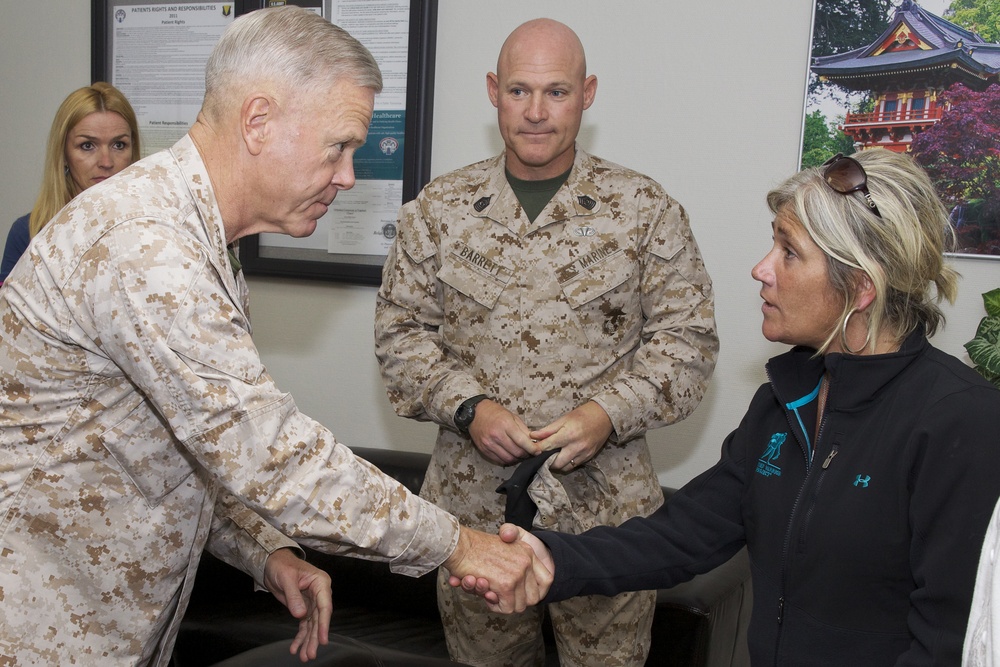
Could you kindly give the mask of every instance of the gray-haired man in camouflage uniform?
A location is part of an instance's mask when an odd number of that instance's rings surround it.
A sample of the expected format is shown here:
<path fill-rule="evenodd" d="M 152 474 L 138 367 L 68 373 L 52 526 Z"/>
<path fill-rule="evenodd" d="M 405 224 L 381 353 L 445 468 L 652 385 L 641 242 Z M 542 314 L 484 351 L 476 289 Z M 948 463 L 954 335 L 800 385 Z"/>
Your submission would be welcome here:
<path fill-rule="evenodd" d="M 502 576 L 507 608 L 519 609 L 538 600 L 537 580 L 545 581 L 548 571 L 535 569 L 527 545 L 509 549 L 496 537 L 460 527 L 454 517 L 418 497 L 355 456 L 324 427 L 297 411 L 292 398 L 278 389 L 263 366 L 251 337 L 245 281 L 227 250 L 240 236 L 260 231 L 309 235 L 339 190 L 353 186 L 352 153 L 364 142 L 381 78 L 373 57 L 356 40 L 310 11 L 290 7 L 248 13 L 228 28 L 208 61 L 204 107 L 187 137 L 78 196 L 43 229 L 0 290 L 0 664 L 166 665 L 201 553 L 206 547 L 284 597 L 304 588 L 309 609 L 300 657 L 313 655 L 329 621 L 329 580 L 317 580 L 314 569 L 285 563 L 273 574 L 271 551 L 294 544 L 281 533 L 321 550 L 389 561 L 395 571 L 416 576 L 439 566 Z"/>
<path fill-rule="evenodd" d="M 439 177 L 400 212 L 397 239 L 386 264 L 376 310 L 376 350 L 391 402 L 400 415 L 439 423 L 439 436 L 421 495 L 455 513 L 463 523 L 495 532 L 504 521 L 506 498 L 496 490 L 525 458 L 540 468 L 528 488 L 533 526 L 575 532 L 653 512 L 663 501 L 644 436 L 647 430 L 684 419 L 699 404 L 714 367 L 717 349 L 711 284 L 682 208 L 648 177 L 588 154 L 575 144 L 584 110 L 592 104 L 598 80 L 587 75 L 583 47 L 569 27 L 541 18 L 518 27 L 502 46 L 495 74 L 487 75 L 487 87 L 507 149 L 502 155 Z M 550 606 L 562 666 L 642 665 L 647 654 L 655 593 L 647 591 L 608 598 L 578 598 Z M 446 572 L 439 573 L 439 602 L 453 659 L 490 667 L 543 664 L 539 609 L 504 618 L 487 611 L 479 600 L 449 587 Z M 559 450 L 542 463 L 538 452 Z"/>

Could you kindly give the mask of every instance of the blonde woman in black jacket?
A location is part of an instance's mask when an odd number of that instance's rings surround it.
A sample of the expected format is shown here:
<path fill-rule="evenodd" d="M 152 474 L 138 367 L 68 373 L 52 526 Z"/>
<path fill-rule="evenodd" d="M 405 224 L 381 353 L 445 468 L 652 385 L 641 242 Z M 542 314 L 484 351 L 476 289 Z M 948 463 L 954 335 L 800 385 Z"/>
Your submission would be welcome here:
<path fill-rule="evenodd" d="M 1000 411 L 1000 392 L 957 359 L 932 347 L 927 339 L 944 320 L 936 301 L 955 297 L 957 276 L 943 261 L 949 238 L 948 219 L 926 175 L 908 156 L 873 149 L 798 173 L 768 195 L 775 245 L 751 273 L 761 284 L 764 337 L 795 346 L 766 364 L 769 381 L 759 389 L 739 427 L 727 438 L 719 463 L 687 484 L 650 518 L 630 520 L 618 528 L 597 528 L 579 536 L 501 529 L 507 540 L 519 535 L 541 552 L 549 549 L 555 578 L 545 600 L 671 586 L 713 568 L 747 545 L 751 559 L 754 602 L 748 640 L 753 665 L 959 665 L 981 544 L 1000 490 L 1000 451 L 995 420 Z M 486 580 L 451 582 L 488 596 Z"/>

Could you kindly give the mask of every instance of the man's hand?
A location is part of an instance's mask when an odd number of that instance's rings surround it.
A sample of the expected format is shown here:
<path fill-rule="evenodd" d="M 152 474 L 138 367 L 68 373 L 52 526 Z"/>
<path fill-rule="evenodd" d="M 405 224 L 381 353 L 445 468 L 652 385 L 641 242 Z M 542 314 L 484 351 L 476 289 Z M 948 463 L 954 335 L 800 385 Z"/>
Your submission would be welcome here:
<path fill-rule="evenodd" d="M 513 524 L 504 523 L 499 530 L 499 536 L 502 541 L 509 544 L 520 541 L 530 546 L 536 559 L 554 576 L 555 570 L 554 562 L 548 549 L 544 543 L 531 533 Z M 499 607 L 499 597 L 491 588 L 490 579 L 471 575 L 460 578 L 453 575 L 449 579 L 449 584 L 453 587 L 462 587 L 464 591 L 484 598 L 491 611 L 502 611 Z M 544 597 L 551 582 L 551 577 L 541 591 L 541 596 Z"/>
<path fill-rule="evenodd" d="M 487 399 L 477 403 L 475 417 L 469 430 L 470 437 L 477 448 L 487 460 L 499 465 L 511 465 L 529 456 L 535 455 L 541 451 L 534 442 L 525 423 L 517 416 L 495 401 Z"/>
<path fill-rule="evenodd" d="M 280 549 L 268 555 L 264 572 L 264 585 L 276 598 L 288 608 L 293 617 L 300 619 L 299 629 L 290 647 L 290 653 L 299 655 L 301 662 L 316 658 L 318 646 L 327 644 L 329 639 L 329 628 L 332 611 L 332 598 L 331 579 L 327 573 L 301 559 L 291 549 Z"/>
<path fill-rule="evenodd" d="M 443 564 L 450 574 L 449 581 L 461 582 L 468 578 L 473 582 L 473 589 L 482 588 L 480 595 L 485 598 L 491 611 L 503 613 L 518 613 L 539 602 L 547 592 L 552 580 L 551 561 L 546 548 L 542 545 L 544 557 L 539 557 L 529 540 L 519 540 L 517 533 L 507 535 L 507 540 L 462 526 L 460 530 L 459 543 L 454 552 Z"/>
<path fill-rule="evenodd" d="M 606 442 L 613 430 L 613 424 L 604 409 L 594 401 L 588 401 L 550 424 L 529 434 L 541 451 L 561 449 L 551 465 L 551 469 L 564 472 L 568 472 L 581 466 L 596 455 Z"/>

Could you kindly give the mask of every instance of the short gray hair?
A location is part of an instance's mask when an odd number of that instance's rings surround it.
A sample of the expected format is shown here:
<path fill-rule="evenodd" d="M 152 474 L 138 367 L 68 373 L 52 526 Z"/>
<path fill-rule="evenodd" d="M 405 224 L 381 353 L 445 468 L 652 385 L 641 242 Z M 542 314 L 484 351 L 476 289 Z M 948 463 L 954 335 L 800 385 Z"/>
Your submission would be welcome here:
<path fill-rule="evenodd" d="M 226 29 L 209 57 L 206 67 L 205 111 L 218 115 L 226 104 L 242 104 L 240 91 L 259 82 L 274 82 L 297 91 L 308 92 L 347 79 L 360 87 L 373 89 L 376 94 L 382 91 L 382 77 L 377 63 L 366 47 L 344 30 L 311 11 L 290 5 L 253 11 L 239 17 Z"/>
<path fill-rule="evenodd" d="M 868 206 L 861 193 L 841 194 L 825 183 L 822 167 L 803 170 L 767 194 L 767 202 L 773 214 L 785 207 L 798 218 L 812 239 L 827 256 L 830 282 L 845 300 L 841 321 L 850 315 L 859 272 L 866 274 L 875 286 L 876 296 L 867 322 L 872 345 L 884 331 L 900 341 L 922 323 L 930 336 L 945 320 L 938 304 L 943 298 L 953 303 L 957 293 L 958 274 L 946 264 L 943 253 L 953 248 L 954 234 L 947 213 L 925 171 L 911 157 L 881 148 L 874 148 L 851 155 L 863 166 L 868 178 L 868 187 L 882 217 L 877 216 Z M 840 333 L 839 329 L 832 333 L 819 351 L 823 353 Z"/>

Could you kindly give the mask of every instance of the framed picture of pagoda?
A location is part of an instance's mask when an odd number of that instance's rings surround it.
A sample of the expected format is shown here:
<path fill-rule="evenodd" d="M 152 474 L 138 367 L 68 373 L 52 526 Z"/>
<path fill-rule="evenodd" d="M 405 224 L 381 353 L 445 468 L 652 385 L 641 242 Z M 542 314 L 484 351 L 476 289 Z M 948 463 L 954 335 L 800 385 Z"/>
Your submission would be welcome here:
<path fill-rule="evenodd" d="M 815 0 L 801 154 L 801 167 L 818 166 L 836 153 L 849 154 L 875 147 L 910 153 L 928 172 L 949 212 L 958 243 L 954 255 L 1000 259 L 1000 16 L 990 0 Z"/>

